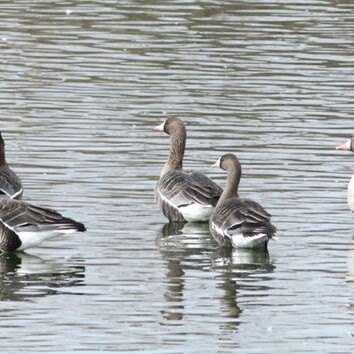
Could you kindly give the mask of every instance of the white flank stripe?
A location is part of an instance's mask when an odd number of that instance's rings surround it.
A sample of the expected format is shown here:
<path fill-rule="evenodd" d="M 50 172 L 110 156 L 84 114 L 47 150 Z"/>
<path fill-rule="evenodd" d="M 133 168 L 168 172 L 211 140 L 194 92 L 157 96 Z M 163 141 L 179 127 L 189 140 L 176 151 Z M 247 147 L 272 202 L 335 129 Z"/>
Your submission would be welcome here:
<path fill-rule="evenodd" d="M 11 230 L 17 234 L 18 233 L 14 230 L 15 229 L 11 227 L 0 218 L 0 222 L 7 228 Z"/>
<path fill-rule="evenodd" d="M 181 213 L 186 221 L 191 222 L 193 222 L 208 221 L 212 213 L 213 209 L 214 208 L 210 205 L 204 205 L 196 203 L 193 203 L 186 206 L 180 207 L 179 207 L 175 205 L 169 200 L 159 192 L 160 198 L 173 208 Z"/>
<path fill-rule="evenodd" d="M 12 196 L 11 195 L 11 199 L 17 198 L 15 197 L 19 195 L 23 192 L 23 191 L 22 187 L 19 191 Z"/>
<path fill-rule="evenodd" d="M 5 190 L 1 189 L 1 190 L 3 193 L 11 198 L 12 198 L 10 194 Z"/>
<path fill-rule="evenodd" d="M 217 226 L 214 222 L 211 222 L 211 226 L 214 231 L 218 234 L 222 236 L 225 236 L 223 230 Z"/>
<path fill-rule="evenodd" d="M 173 208 L 177 210 L 179 210 L 177 206 L 171 203 L 172 202 L 163 195 L 159 192 L 158 191 L 159 195 L 163 201 L 164 201 Z"/>

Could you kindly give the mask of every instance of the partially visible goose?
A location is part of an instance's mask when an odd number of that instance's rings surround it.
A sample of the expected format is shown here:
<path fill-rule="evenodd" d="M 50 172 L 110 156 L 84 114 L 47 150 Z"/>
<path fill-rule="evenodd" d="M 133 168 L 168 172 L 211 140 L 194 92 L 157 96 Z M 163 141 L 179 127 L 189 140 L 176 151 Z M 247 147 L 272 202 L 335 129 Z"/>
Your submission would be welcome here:
<path fill-rule="evenodd" d="M 253 200 L 247 199 L 239 198 L 238 193 L 238 188 L 241 176 L 241 166 L 239 161 L 235 155 L 231 154 L 225 154 L 217 161 L 211 167 L 219 167 L 227 172 L 227 180 L 225 188 L 211 217 L 209 225 L 211 233 L 217 242 L 222 246 L 238 248 L 267 248 L 268 241 L 275 234 L 276 228 L 270 222 L 271 216 L 262 206 Z"/>
<path fill-rule="evenodd" d="M 155 127 L 155 131 L 162 131 L 169 135 L 171 143 L 169 156 L 163 168 L 155 190 L 155 197 L 164 215 L 171 221 L 182 221 L 195 222 L 208 221 L 213 209 L 216 205 L 223 189 L 203 174 L 196 171 L 183 171 L 183 159 L 185 150 L 186 136 L 186 131 L 183 121 L 175 117 L 170 117 L 164 121 L 161 125 Z"/>
<path fill-rule="evenodd" d="M 348 187 L 348 191 L 347 200 L 350 210 L 354 212 L 354 174 L 353 174 L 350 180 Z M 343 144 L 336 147 L 337 150 L 344 150 L 354 152 L 354 137 L 352 137 Z"/>
<path fill-rule="evenodd" d="M 76 231 L 82 232 L 86 230 L 84 225 L 69 218 L 64 217 L 59 213 L 51 209 L 35 206 L 21 201 L 10 199 L 0 199 L 0 252 L 22 251 L 28 248 L 36 246 L 46 240 L 63 234 L 72 233 Z"/>
<path fill-rule="evenodd" d="M 17 176 L 9 167 L 6 161 L 5 156 L 5 144 L 0 131 L 0 197 L 5 198 L 3 197 L 14 199 L 21 199 L 23 192 L 22 184 L 20 180 Z"/>

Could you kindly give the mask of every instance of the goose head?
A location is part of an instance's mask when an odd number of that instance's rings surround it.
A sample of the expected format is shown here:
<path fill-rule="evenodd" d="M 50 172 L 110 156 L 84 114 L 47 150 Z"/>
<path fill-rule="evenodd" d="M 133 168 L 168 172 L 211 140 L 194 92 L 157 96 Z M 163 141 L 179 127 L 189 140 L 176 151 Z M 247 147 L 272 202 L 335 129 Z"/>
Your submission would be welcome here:
<path fill-rule="evenodd" d="M 165 133 L 170 136 L 183 135 L 185 135 L 185 128 L 184 124 L 182 120 L 176 117 L 169 117 L 161 124 L 154 127 L 155 132 L 156 131 L 161 131 Z"/>

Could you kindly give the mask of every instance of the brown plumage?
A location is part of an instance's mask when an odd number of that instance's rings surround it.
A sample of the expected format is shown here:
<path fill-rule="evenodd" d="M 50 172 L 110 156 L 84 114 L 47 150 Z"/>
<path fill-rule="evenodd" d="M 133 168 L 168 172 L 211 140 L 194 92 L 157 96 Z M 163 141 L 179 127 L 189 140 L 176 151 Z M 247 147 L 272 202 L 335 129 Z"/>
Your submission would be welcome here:
<path fill-rule="evenodd" d="M 0 131 L 0 198 L 6 198 L 21 199 L 23 192 L 22 184 L 20 179 L 18 177 L 9 167 L 6 161 L 5 154 L 5 144 Z"/>
<path fill-rule="evenodd" d="M 84 225 L 69 218 L 63 216 L 56 211 L 48 208 L 40 207 L 21 201 L 9 199 L 0 199 L 0 251 L 5 252 L 19 250 L 23 250 L 30 247 L 37 246 L 45 240 L 67 233 L 78 231 L 82 232 L 86 230 Z"/>
<path fill-rule="evenodd" d="M 169 135 L 171 143 L 169 156 L 163 168 L 155 189 L 155 196 L 162 212 L 171 221 L 190 221 L 194 222 L 201 221 L 207 221 L 222 192 L 222 188 L 215 183 L 203 174 L 196 171 L 183 171 L 183 160 L 187 135 L 184 123 L 179 118 L 171 117 L 154 129 L 158 131 L 162 131 Z"/>
<path fill-rule="evenodd" d="M 269 240 L 274 235 L 276 228 L 270 223 L 271 215 L 258 203 L 249 199 L 239 198 L 238 193 L 238 187 L 242 172 L 240 163 L 236 156 L 232 154 L 225 154 L 212 167 L 220 167 L 228 172 L 228 176 L 226 185 L 217 205 L 210 219 L 210 230 L 213 236 L 218 243 L 223 246 L 229 246 L 237 248 L 251 248 L 266 247 Z"/>

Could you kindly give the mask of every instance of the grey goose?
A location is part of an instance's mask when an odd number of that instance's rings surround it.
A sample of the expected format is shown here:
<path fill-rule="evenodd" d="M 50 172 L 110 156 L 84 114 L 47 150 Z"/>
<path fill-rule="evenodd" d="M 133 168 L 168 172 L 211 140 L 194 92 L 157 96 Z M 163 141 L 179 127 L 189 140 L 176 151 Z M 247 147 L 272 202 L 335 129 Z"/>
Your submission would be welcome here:
<path fill-rule="evenodd" d="M 162 170 L 155 189 L 155 197 L 163 214 L 169 221 L 188 222 L 199 222 L 208 221 L 213 209 L 216 205 L 223 189 L 202 173 L 197 171 L 183 171 L 183 160 L 185 149 L 187 135 L 185 125 L 181 119 L 174 117 L 170 117 L 161 124 L 155 127 L 154 130 L 164 132 L 170 136 L 170 150 L 168 158 Z"/>
<path fill-rule="evenodd" d="M 0 252 L 22 251 L 28 248 L 37 246 L 46 240 L 64 234 L 72 233 L 77 231 L 82 232 L 86 231 L 85 227 L 83 224 L 63 216 L 55 210 L 37 206 L 17 200 L 11 199 L 0 199 Z"/>
<path fill-rule="evenodd" d="M 268 241 L 273 237 L 276 229 L 270 222 L 271 216 L 261 205 L 254 201 L 249 199 L 239 198 L 238 189 L 242 171 L 240 162 L 236 156 L 232 154 L 225 154 L 211 166 L 214 167 L 219 167 L 227 172 L 227 180 L 226 185 L 209 222 L 210 230 L 214 238 L 221 246 L 237 248 L 267 248 Z"/>
<path fill-rule="evenodd" d="M 21 181 L 17 175 L 10 169 L 6 161 L 5 154 L 5 144 L 0 131 L 0 198 L 21 199 L 23 193 L 23 189 Z"/>

